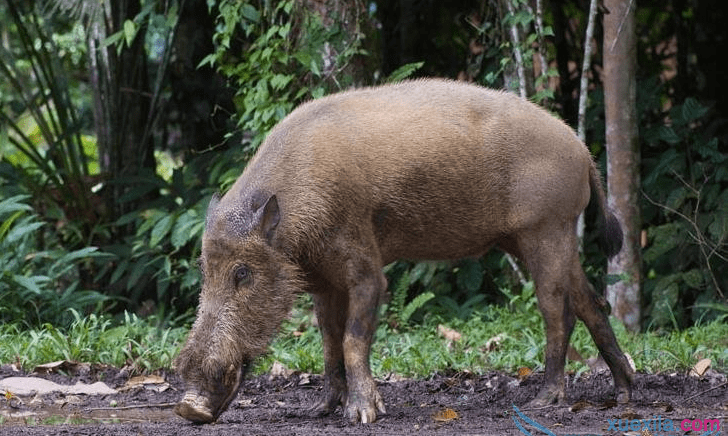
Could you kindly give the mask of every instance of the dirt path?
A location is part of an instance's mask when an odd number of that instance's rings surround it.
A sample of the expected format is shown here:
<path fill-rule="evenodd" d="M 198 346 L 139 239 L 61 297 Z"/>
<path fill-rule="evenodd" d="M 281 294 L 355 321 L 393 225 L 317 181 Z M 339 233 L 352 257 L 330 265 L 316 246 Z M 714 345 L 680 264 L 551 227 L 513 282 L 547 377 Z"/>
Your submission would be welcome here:
<path fill-rule="evenodd" d="M 350 425 L 339 414 L 314 418 L 307 409 L 318 397 L 323 383 L 319 375 L 294 374 L 288 378 L 263 376 L 247 380 L 237 398 L 214 425 L 193 426 L 175 415 L 171 406 L 181 397 L 182 383 L 174 374 L 163 375 L 163 379 L 142 379 L 137 386 L 129 385 L 126 377 L 116 369 L 96 369 L 74 377 L 51 374 L 42 377 L 62 384 L 91 383 L 100 380 L 121 392 L 104 395 L 50 393 L 45 395 L 7 396 L 0 398 L 0 435 L 171 435 L 311 435 L 315 434 L 388 435 L 412 434 L 433 435 L 631 435 L 728 435 L 728 388 L 725 375 L 713 373 L 701 379 L 680 375 L 637 375 L 633 404 L 619 406 L 610 401 L 610 377 L 605 375 L 568 377 L 567 405 L 536 410 L 516 409 L 534 397 L 541 383 L 541 376 L 537 374 L 522 382 L 502 373 L 438 375 L 426 380 L 381 381 L 378 386 L 387 404 L 388 413 L 372 425 Z M 720 424 L 720 431 L 689 430 L 704 424 L 708 419 Z M 4 366 L 0 371 L 0 379 L 21 375 Z"/>

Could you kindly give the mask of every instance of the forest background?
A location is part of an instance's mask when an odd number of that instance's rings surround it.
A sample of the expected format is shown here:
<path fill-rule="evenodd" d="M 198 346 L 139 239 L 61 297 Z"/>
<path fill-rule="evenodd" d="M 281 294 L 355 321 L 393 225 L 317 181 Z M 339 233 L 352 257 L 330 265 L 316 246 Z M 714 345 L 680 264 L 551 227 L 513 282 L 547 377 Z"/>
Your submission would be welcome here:
<path fill-rule="evenodd" d="M 154 314 L 167 325 L 187 325 L 193 318 L 201 281 L 197 266 L 206 206 L 212 194 L 230 187 L 271 127 L 301 102 L 340 90 L 418 77 L 446 77 L 519 92 L 552 111 L 580 132 L 606 175 L 603 17 L 613 12 L 601 3 L 595 9 L 593 35 L 586 37 L 591 5 L 585 0 L 372 1 L 352 0 L 56 0 L 0 1 L 0 323 L 68 327 L 83 314 Z M 719 55 L 726 52 L 725 12 L 719 0 L 624 1 L 635 9 L 636 101 L 639 149 L 636 155 L 641 183 L 633 187 L 639 202 L 640 329 L 675 330 L 728 316 L 728 95 L 720 80 Z M 479 308 L 533 298 L 532 283 L 517 261 L 493 252 L 483 258 L 448 262 L 397 262 L 387 267 L 391 297 L 387 310 L 390 324 L 416 322 L 430 313 L 462 320 Z M 606 272 L 606 262 L 587 233 L 583 247 L 588 275 L 599 290 L 623 278 Z"/>

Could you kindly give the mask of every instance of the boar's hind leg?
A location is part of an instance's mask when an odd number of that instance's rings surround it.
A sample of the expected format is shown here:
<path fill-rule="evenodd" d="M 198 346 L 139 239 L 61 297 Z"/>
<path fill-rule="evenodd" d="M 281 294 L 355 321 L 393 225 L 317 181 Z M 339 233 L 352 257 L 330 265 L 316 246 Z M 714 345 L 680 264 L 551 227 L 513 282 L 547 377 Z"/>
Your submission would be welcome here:
<path fill-rule="evenodd" d="M 586 325 L 602 356 L 609 367 L 614 380 L 616 399 L 618 403 L 626 403 L 630 401 L 631 395 L 631 385 L 633 377 L 633 372 L 626 357 L 620 349 L 608 319 L 609 306 L 605 299 L 594 291 L 580 268 L 579 273 L 580 286 L 575 289 L 575 293 L 572 298 L 573 307 L 577 315 Z"/>
<path fill-rule="evenodd" d="M 563 401 L 565 385 L 564 380 L 564 368 L 568 343 L 575 324 L 575 314 L 570 310 L 569 289 L 574 284 L 573 259 L 578 260 L 576 237 L 569 229 L 570 225 L 559 225 L 550 223 L 544 227 L 526 230 L 517 235 L 515 244 L 505 244 L 501 247 L 516 255 L 524 261 L 535 282 L 538 305 L 545 321 L 546 337 L 545 362 L 545 384 L 535 398 L 528 405 L 532 407 L 539 407 Z"/>
<path fill-rule="evenodd" d="M 324 390 L 322 400 L 314 406 L 314 412 L 324 415 L 333 412 L 339 405 L 343 404 L 347 394 L 346 375 L 344 363 L 343 344 L 344 330 L 346 322 L 346 308 L 348 304 L 348 297 L 346 293 L 334 289 L 328 282 L 321 278 L 317 278 L 314 282 L 314 292 L 313 297 L 317 318 L 322 335 L 323 342 L 325 371 L 324 378 Z"/>
<path fill-rule="evenodd" d="M 570 222 L 563 225 L 552 223 L 541 228 L 525 232 L 518 237 L 515 251 L 524 261 L 535 280 L 537 297 L 546 325 L 545 385 L 530 405 L 535 408 L 564 400 L 564 369 L 566 349 L 575 323 L 575 315 L 585 323 L 600 352 L 609 366 L 614 379 L 618 402 L 628 402 L 631 394 L 632 371 L 625 356 L 620 350 L 608 320 L 606 302 L 591 289 L 579 261 L 576 235 L 574 229 L 575 223 Z"/>

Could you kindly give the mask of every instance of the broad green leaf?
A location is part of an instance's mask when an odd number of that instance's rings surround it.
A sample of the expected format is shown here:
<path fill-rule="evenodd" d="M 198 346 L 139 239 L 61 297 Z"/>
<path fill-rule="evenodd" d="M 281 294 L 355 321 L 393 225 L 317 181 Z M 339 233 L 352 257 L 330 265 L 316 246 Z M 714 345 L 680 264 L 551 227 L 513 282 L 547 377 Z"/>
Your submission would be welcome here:
<path fill-rule="evenodd" d="M 704 281 L 703 273 L 698 269 L 692 269 L 682 274 L 682 278 L 686 285 L 691 288 L 696 289 L 701 289 L 702 285 L 703 285 Z"/>
<path fill-rule="evenodd" d="M 9 230 L 6 236 L 5 241 L 10 244 L 14 243 L 18 241 L 22 238 L 34 232 L 44 226 L 45 223 L 41 222 L 34 221 L 34 217 L 28 217 L 31 219 L 25 219 L 21 221 L 16 225 Z"/>
<path fill-rule="evenodd" d="M 17 284 L 34 293 L 40 295 L 44 293 L 40 286 L 44 283 L 50 282 L 50 278 L 46 276 L 42 276 L 38 275 L 30 277 L 27 277 L 19 275 L 14 275 L 12 279 Z"/>
<path fill-rule="evenodd" d="M 684 122 L 688 123 L 695 120 L 699 119 L 706 115 L 709 109 L 705 106 L 701 105 L 695 98 L 688 97 L 685 101 L 681 107 L 681 112 Z"/>
<path fill-rule="evenodd" d="M 8 231 L 10 227 L 14 222 L 18 218 L 24 214 L 24 211 L 20 210 L 17 211 L 9 217 L 5 219 L 0 227 L 0 241 L 2 241 L 5 235 Z"/>
<path fill-rule="evenodd" d="M 175 224 L 171 237 L 171 244 L 177 250 L 189 242 L 199 237 L 199 225 L 204 223 L 204 219 L 197 216 L 195 212 L 191 211 L 187 211 L 178 218 Z"/>
<path fill-rule="evenodd" d="M 255 7 L 248 3 L 246 3 L 242 6 L 241 11 L 241 17 L 252 22 L 258 23 L 260 19 L 260 13 Z"/>
<path fill-rule="evenodd" d="M 681 227 L 679 223 L 668 223 L 663 225 L 652 227 L 648 229 L 648 236 L 650 240 L 650 244 L 644 253 L 644 260 L 647 262 L 653 262 L 658 258 L 678 246 L 680 242 L 679 233 Z"/>
<path fill-rule="evenodd" d="M 33 210 L 31 206 L 27 204 L 23 203 L 23 201 L 28 199 L 31 197 L 28 195 L 18 195 L 16 196 L 10 197 L 0 202 L 0 216 L 4 215 L 8 213 L 13 213 L 19 211 L 31 211 Z"/>
<path fill-rule="evenodd" d="M 149 259 L 145 256 L 135 262 L 133 266 L 127 282 L 127 290 L 131 290 L 137 283 L 140 278 L 146 271 L 148 260 Z"/>
<path fill-rule="evenodd" d="M 168 215 L 163 217 L 157 222 L 152 230 L 149 244 L 152 247 L 156 247 L 161 241 L 170 231 L 174 223 L 173 217 L 172 215 Z"/>
<path fill-rule="evenodd" d="M 123 25 L 123 30 L 125 41 L 127 46 L 131 46 L 137 33 L 138 29 L 137 25 L 134 21 L 127 19 Z"/>

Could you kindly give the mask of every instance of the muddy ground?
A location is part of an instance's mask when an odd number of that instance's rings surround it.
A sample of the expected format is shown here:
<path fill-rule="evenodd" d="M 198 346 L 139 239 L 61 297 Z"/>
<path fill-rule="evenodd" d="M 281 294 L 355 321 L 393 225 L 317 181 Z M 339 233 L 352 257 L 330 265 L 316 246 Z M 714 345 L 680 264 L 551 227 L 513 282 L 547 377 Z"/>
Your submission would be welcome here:
<path fill-rule="evenodd" d="M 504 373 L 437 375 L 425 380 L 379 381 L 379 389 L 387 404 L 388 413 L 371 425 L 351 425 L 339 414 L 315 418 L 307 409 L 320 395 L 322 384 L 321 376 L 295 373 L 286 377 L 260 376 L 246 380 L 237 398 L 215 424 L 193 425 L 174 415 L 172 405 L 182 396 L 182 383 L 175 374 L 162 374 L 156 381 L 142 378 L 139 385 L 130 385 L 126 372 L 111 368 L 84 368 L 71 376 L 59 374 L 60 369 L 40 376 L 60 384 L 92 383 L 100 380 L 121 392 L 105 395 L 77 395 L 54 393 L 43 395 L 4 395 L 0 400 L 0 435 L 266 435 L 311 435 L 315 434 L 376 435 L 420 434 L 425 435 L 625 435 L 728 435 L 728 430 L 713 432 L 679 430 L 683 420 L 690 419 L 683 426 L 689 428 L 707 419 L 718 419 L 721 426 L 728 425 L 728 389 L 725 376 L 711 371 L 701 379 L 681 374 L 637 375 L 633 402 L 628 405 L 616 405 L 611 400 L 610 376 L 606 375 L 568 376 L 567 405 L 529 411 L 524 405 L 534 397 L 542 381 L 542 374 L 535 374 L 522 381 Z M 22 375 L 6 365 L 0 369 L 0 379 Z M 675 429 L 666 427 L 669 419 Z M 513 409 L 520 406 L 521 416 Z"/>

